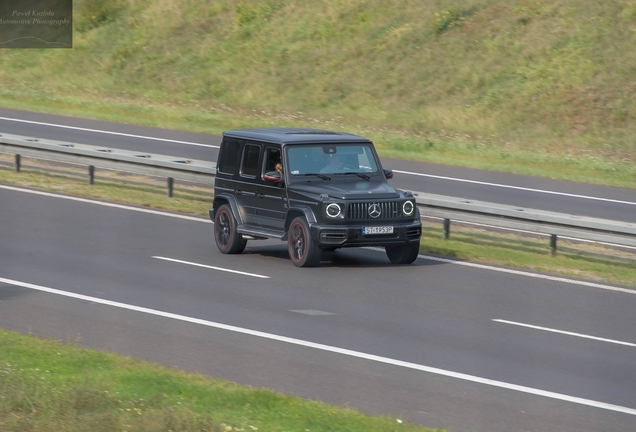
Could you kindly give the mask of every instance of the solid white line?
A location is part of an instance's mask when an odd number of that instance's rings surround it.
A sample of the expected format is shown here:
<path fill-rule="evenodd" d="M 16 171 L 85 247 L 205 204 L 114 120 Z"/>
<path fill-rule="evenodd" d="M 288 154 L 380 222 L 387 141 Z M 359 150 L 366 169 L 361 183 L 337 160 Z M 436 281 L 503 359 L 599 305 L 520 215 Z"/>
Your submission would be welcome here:
<path fill-rule="evenodd" d="M 156 210 L 113 203 L 100 201 L 77 197 L 57 194 L 53 193 L 26 189 L 4 185 L 0 185 L 0 189 L 10 190 L 20 192 L 49 197 L 58 198 L 79 202 L 93 204 L 107 207 L 127 210 L 150 214 L 158 215 L 187 220 L 208 223 L 212 223 L 211 220 L 204 218 L 173 213 Z"/>
<path fill-rule="evenodd" d="M 636 294 L 636 289 L 624 288 L 608 285 L 559 277 L 525 271 L 487 265 L 466 261 L 462 261 L 419 254 L 418 258 L 426 260 L 440 262 L 468 267 L 481 269 L 520 276 L 528 277 L 583 286 L 602 289 L 606 290 L 631 294 Z M 363 247 L 366 249 L 384 252 L 384 249 L 375 247 Z"/>
<path fill-rule="evenodd" d="M 431 256 L 419 255 L 419 258 L 434 261 L 474 268 L 482 269 L 521 276 L 566 283 L 570 284 L 583 286 L 631 294 L 636 294 L 636 289 L 621 288 L 619 287 L 591 282 L 575 280 L 571 279 L 524 271 L 497 267 L 472 262 L 460 261 Z"/>
<path fill-rule="evenodd" d="M 544 190 L 508 185 L 456 178 L 427 174 L 396 170 L 392 172 L 405 174 L 439 179 L 453 181 L 469 183 L 489 186 L 512 189 L 540 193 L 564 196 L 584 199 L 631 205 L 636 205 L 636 202 L 624 201 L 598 197 L 589 196 L 553 191 Z"/>
<path fill-rule="evenodd" d="M 219 148 L 219 146 L 199 143 L 154 137 L 139 135 L 129 134 L 104 130 L 100 130 L 78 127 L 56 124 L 11 118 L 4 117 L 0 117 L 0 120 L 11 121 L 32 124 L 54 127 L 76 130 L 105 134 L 122 136 L 142 139 L 176 143 L 204 147 Z"/>
<path fill-rule="evenodd" d="M 295 345 L 348 356 L 410 369 L 496 387 L 573 403 L 632 415 L 636 415 L 636 409 L 557 393 L 504 382 L 413 363 L 346 349 L 263 332 L 224 324 L 147 308 L 64 291 L 9 279 L 0 278 L 0 282 L 12 285 L 48 293 L 114 307 L 182 321 L 253 336 Z"/>
<path fill-rule="evenodd" d="M 227 272 L 249 276 L 259 278 L 269 279 L 270 277 L 268 276 L 229 269 L 207 265 L 170 258 L 158 256 L 152 256 L 152 258 L 178 263 L 199 267 L 221 271 Z"/>
<path fill-rule="evenodd" d="M 550 328 L 527 324 L 510 321 L 501 319 L 494 319 L 491 321 L 502 323 L 514 325 L 539 330 L 561 334 L 573 336 L 605 342 L 628 346 L 632 347 L 636 347 L 636 344 L 634 343 L 627 342 L 604 338 L 598 337 L 572 332 L 559 330 Z"/>

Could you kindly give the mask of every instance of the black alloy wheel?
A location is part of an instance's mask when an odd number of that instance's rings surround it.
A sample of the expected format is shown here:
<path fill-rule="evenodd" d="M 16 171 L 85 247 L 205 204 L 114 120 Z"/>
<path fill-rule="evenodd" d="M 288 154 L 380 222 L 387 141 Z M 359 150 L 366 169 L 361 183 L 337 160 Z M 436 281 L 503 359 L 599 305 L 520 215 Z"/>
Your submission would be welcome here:
<path fill-rule="evenodd" d="M 219 250 L 225 254 L 239 254 L 245 249 L 247 242 L 236 229 L 237 224 L 229 205 L 225 204 L 218 208 L 215 214 L 215 225 L 214 229 L 215 235 L 215 241 Z"/>
<path fill-rule="evenodd" d="M 321 256 L 321 250 L 311 237 L 308 224 L 304 217 L 297 217 L 292 222 L 289 228 L 288 235 L 288 249 L 290 257 L 295 266 L 300 267 L 312 267 L 319 263 Z"/>

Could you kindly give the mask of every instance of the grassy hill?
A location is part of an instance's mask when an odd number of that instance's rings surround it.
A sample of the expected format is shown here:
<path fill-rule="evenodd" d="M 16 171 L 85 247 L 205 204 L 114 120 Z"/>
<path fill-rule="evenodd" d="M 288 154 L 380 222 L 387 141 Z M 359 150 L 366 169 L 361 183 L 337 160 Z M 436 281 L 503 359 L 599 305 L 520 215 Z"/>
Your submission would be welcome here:
<path fill-rule="evenodd" d="M 214 133 L 230 128 L 269 125 L 309 125 L 361 133 L 375 140 L 385 155 L 627 187 L 636 185 L 636 3 L 632 0 L 454 0 L 406 0 L 396 3 L 379 0 L 219 0 L 212 2 L 189 0 L 75 0 L 74 50 L 3 50 L 0 56 L 0 105 Z"/>

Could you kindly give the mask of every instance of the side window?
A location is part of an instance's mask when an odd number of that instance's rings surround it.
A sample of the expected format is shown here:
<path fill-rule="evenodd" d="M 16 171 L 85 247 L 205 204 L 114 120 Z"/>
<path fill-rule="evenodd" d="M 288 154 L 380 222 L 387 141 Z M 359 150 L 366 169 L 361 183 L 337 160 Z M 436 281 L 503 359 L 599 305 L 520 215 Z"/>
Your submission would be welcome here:
<path fill-rule="evenodd" d="M 246 144 L 243 151 L 243 155 L 241 167 L 241 176 L 250 177 L 255 178 L 258 174 L 258 165 L 260 153 L 260 146 L 252 144 Z"/>
<path fill-rule="evenodd" d="M 239 152 L 240 146 L 238 140 L 225 138 L 222 144 L 220 154 L 218 160 L 217 170 L 220 172 L 233 175 L 237 171 L 239 160 Z"/>
<path fill-rule="evenodd" d="M 263 164 L 262 171 L 261 175 L 263 176 L 268 172 L 278 172 L 282 174 L 282 167 L 281 150 L 278 148 L 270 148 L 265 149 L 265 156 L 263 160 Z M 276 170 L 278 165 L 281 169 L 281 171 Z"/>

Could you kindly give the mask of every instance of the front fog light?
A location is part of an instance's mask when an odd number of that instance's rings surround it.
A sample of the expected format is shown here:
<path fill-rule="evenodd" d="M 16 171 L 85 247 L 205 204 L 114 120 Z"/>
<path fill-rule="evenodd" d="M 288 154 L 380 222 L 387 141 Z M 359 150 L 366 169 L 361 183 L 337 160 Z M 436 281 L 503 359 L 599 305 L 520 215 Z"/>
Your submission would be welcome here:
<path fill-rule="evenodd" d="M 405 201 L 403 205 L 403 214 L 407 216 L 409 216 L 413 214 L 414 210 L 415 207 L 413 202 L 411 201 Z"/>
<path fill-rule="evenodd" d="M 335 203 L 330 203 L 326 208 L 326 212 L 327 216 L 334 218 L 339 216 L 341 212 L 341 210 L 339 205 Z"/>

